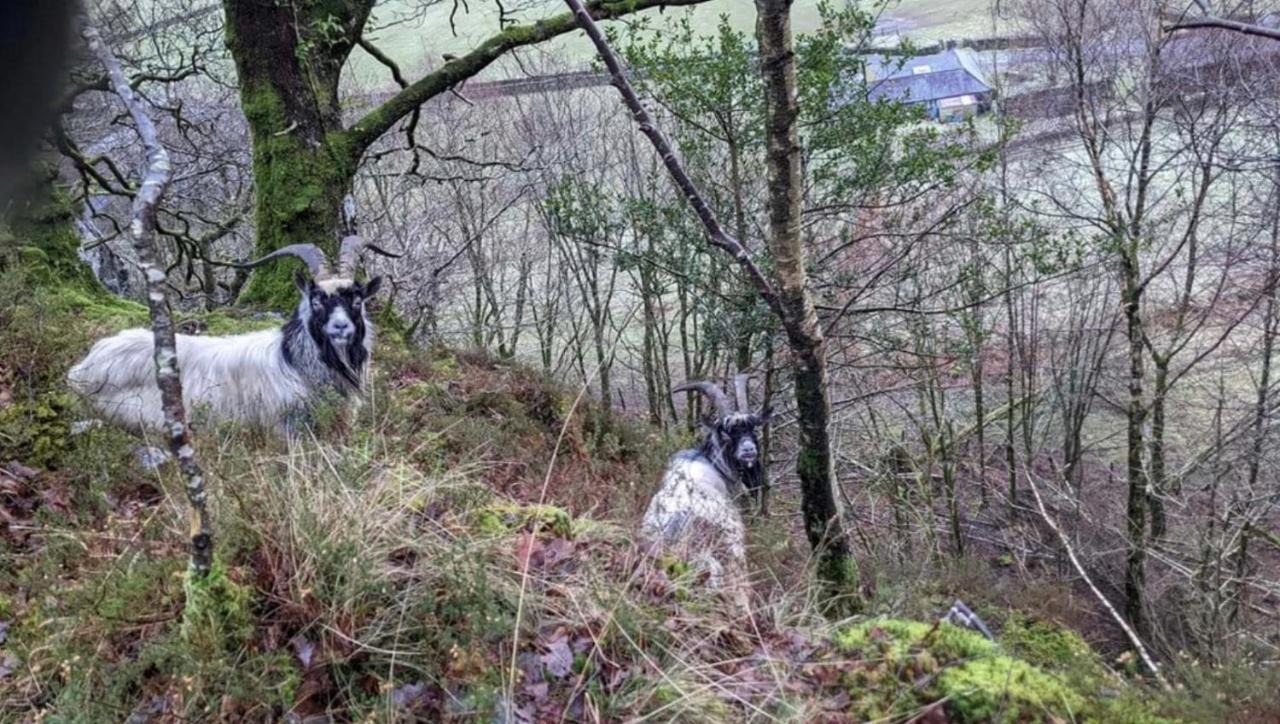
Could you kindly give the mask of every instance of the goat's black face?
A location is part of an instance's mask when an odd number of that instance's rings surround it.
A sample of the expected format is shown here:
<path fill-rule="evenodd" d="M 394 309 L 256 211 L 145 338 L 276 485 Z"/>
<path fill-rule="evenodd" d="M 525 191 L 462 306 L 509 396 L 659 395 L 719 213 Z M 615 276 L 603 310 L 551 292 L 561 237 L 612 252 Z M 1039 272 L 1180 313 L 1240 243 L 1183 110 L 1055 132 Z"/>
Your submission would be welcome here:
<path fill-rule="evenodd" d="M 758 439 L 758 431 L 769 419 L 771 412 L 767 408 L 758 414 L 740 413 L 727 416 L 714 421 L 710 425 L 710 435 L 723 454 L 726 461 L 741 473 L 759 470 L 760 446 Z"/>
<path fill-rule="evenodd" d="M 358 386 L 358 382 L 350 372 L 361 370 L 369 354 L 365 345 L 368 322 L 364 303 L 377 292 L 381 284 L 381 277 L 376 277 L 366 284 L 344 279 L 315 281 L 299 273 L 294 279 L 302 295 L 297 318 L 304 323 L 310 335 L 320 348 L 322 361 Z"/>
<path fill-rule="evenodd" d="M 770 419 L 771 411 L 766 408 L 758 414 L 738 413 L 706 421 L 707 435 L 704 441 L 703 453 L 714 459 L 717 454 L 732 471 L 738 482 L 752 497 L 758 500 L 764 481 L 763 467 L 760 460 L 761 451 L 757 431 Z"/>

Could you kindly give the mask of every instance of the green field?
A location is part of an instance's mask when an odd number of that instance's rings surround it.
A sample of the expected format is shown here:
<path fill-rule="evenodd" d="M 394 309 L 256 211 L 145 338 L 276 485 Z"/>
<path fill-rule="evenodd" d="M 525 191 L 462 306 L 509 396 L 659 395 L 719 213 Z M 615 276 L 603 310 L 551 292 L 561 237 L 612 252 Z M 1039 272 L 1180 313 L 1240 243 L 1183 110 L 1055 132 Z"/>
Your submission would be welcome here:
<path fill-rule="evenodd" d="M 373 25 L 379 29 L 370 35 L 380 47 L 410 71 L 418 70 L 426 63 L 434 66 L 442 53 L 461 53 L 473 48 L 498 30 L 498 11 L 496 3 L 483 0 L 471 0 L 469 13 L 459 6 L 455 19 L 456 35 L 450 31 L 449 16 L 454 7 L 453 2 L 444 2 L 421 10 L 419 0 L 390 0 L 376 6 Z M 881 15 L 881 29 L 896 31 L 919 42 L 930 42 L 943 39 L 991 35 L 990 0 L 902 0 L 886 8 Z M 668 9 L 660 16 L 656 9 L 644 13 L 659 22 L 661 17 L 673 17 L 678 13 L 690 13 L 697 25 L 712 30 L 721 16 L 727 15 L 734 26 L 747 32 L 754 27 L 755 13 L 753 0 L 711 0 L 694 8 Z M 542 47 L 542 51 L 575 65 L 585 63 L 593 54 L 581 32 Z M 793 19 L 796 32 L 806 32 L 816 27 L 819 21 L 818 0 L 796 0 Z M 525 22 L 565 12 L 567 8 L 558 0 L 537 0 L 514 16 Z M 375 69 L 368 57 L 358 53 L 355 59 L 361 75 Z"/>

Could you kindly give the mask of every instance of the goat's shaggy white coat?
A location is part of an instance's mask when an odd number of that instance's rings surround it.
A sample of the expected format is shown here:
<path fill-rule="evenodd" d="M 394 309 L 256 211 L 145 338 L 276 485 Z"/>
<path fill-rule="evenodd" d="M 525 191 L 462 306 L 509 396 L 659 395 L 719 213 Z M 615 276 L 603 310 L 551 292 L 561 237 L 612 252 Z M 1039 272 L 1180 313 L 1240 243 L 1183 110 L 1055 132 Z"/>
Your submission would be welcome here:
<path fill-rule="evenodd" d="M 285 414 L 309 393 L 307 383 L 282 358 L 282 332 L 276 329 L 226 337 L 177 336 L 177 352 L 185 406 L 189 413 L 211 421 L 238 419 L 265 424 L 279 423 Z M 147 329 L 130 329 L 96 343 L 87 356 L 69 372 L 68 379 L 73 389 L 89 398 L 102 414 L 125 427 L 155 429 L 163 427 L 164 417 L 155 375 L 153 332 Z"/>
<path fill-rule="evenodd" d="M 321 361 L 319 348 L 306 329 L 312 312 L 310 302 L 304 298 L 298 308 L 298 327 L 289 336 L 280 328 L 235 335 L 215 337 L 176 335 L 176 348 L 186 411 L 196 419 L 211 422 L 234 420 L 269 427 L 287 426 L 291 416 L 299 412 L 323 389 L 343 389 L 340 376 Z M 87 398 L 104 415 L 119 424 L 136 429 L 161 429 L 165 423 L 154 365 L 154 335 L 150 329 L 129 329 L 97 342 L 86 357 L 67 374 L 70 387 Z M 350 280 L 326 280 L 316 285 L 330 293 Z M 372 349 L 372 328 L 366 325 L 363 343 L 367 353 Z M 288 343 L 292 364 L 285 360 L 284 346 Z"/>
<path fill-rule="evenodd" d="M 746 602 L 745 526 L 735 498 L 742 486 L 723 470 L 723 459 L 718 465 L 698 450 L 685 450 L 672 457 L 658 491 L 651 500 L 642 522 L 642 531 L 645 536 L 677 551 L 697 567 L 707 572 L 710 586 L 727 588 L 741 606 Z M 723 458 L 717 447 L 717 457 Z"/>

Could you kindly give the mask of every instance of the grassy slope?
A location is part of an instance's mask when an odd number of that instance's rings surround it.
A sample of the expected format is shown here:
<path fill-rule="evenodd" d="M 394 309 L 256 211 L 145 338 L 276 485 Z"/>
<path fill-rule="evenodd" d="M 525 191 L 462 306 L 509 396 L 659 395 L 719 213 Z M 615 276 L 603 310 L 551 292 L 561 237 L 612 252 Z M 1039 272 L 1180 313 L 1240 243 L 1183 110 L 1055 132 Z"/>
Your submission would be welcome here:
<path fill-rule="evenodd" d="M 141 712 L 162 720 L 264 720 L 329 712 L 343 719 L 490 719 L 505 712 L 520 720 L 620 720 L 638 716 L 699 721 L 897 719 L 932 711 L 929 721 L 1066 720 L 1142 721 L 1151 718 L 1138 690 L 1105 669 L 1097 655 L 1073 633 L 1017 616 L 1004 619 L 1002 647 L 950 626 L 867 618 L 833 623 L 817 615 L 804 586 L 760 600 L 750 620 L 735 613 L 681 564 L 633 542 L 634 519 L 675 441 L 626 421 L 603 429 L 592 406 L 528 370 L 473 355 L 417 350 L 387 339 L 379 348 L 376 391 L 356 421 L 324 423 L 320 437 L 293 446 L 243 430 L 204 430 L 198 439 L 214 502 L 220 564 L 209 582 L 183 584 L 183 495 L 175 477 L 144 472 L 131 461 L 132 438 L 105 426 L 71 437 L 66 428 L 84 413 L 61 393 L 61 373 L 96 333 L 137 321 L 136 310 L 23 289 L 12 275 L 0 280 L 0 294 L 24 303 L 0 318 L 0 349 L 8 350 L 0 414 L 0 464 L 17 459 L 0 477 L 4 519 L 0 614 L 8 635 L 0 654 L 0 708 L 5 718 L 111 722 Z M 221 318 L 217 328 L 254 323 Z"/>

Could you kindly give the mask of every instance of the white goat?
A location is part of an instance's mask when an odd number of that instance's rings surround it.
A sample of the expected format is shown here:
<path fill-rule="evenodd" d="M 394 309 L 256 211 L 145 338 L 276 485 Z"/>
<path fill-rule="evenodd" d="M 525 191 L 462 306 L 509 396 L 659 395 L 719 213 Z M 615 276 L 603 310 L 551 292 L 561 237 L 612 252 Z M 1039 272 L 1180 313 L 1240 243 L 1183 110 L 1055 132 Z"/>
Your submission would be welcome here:
<path fill-rule="evenodd" d="M 382 281 L 378 277 L 363 285 L 353 280 L 357 256 L 363 246 L 389 256 L 386 252 L 353 236 L 342 241 L 337 275 L 331 273 L 321 249 L 309 244 L 290 245 L 242 266 L 253 267 L 280 256 L 293 256 L 305 261 L 313 277 L 298 273 L 294 279 L 303 296 L 294 314 L 281 328 L 223 337 L 176 335 L 176 346 L 185 406 L 190 413 L 208 421 L 236 420 L 267 427 L 289 426 L 296 415 L 304 414 L 318 395 L 331 391 L 344 398 L 360 390 L 372 347 L 372 329 L 363 302 L 377 292 Z M 85 358 L 69 371 L 68 384 L 110 420 L 135 429 L 159 429 L 164 419 L 155 371 L 153 331 L 146 329 L 129 329 L 97 342 Z"/>
<path fill-rule="evenodd" d="M 747 377 L 740 375 L 735 378 L 738 412 L 733 411 L 724 392 L 714 383 L 699 381 L 677 386 L 673 391 L 696 390 L 707 396 L 716 408 L 716 417 L 704 420 L 705 435 L 699 447 L 679 452 L 670 460 L 659 489 L 650 502 L 642 522 L 642 533 L 680 554 L 708 573 L 711 585 L 727 589 L 740 606 L 746 607 L 748 589 L 745 564 L 745 529 L 736 499 L 743 493 L 758 494 L 763 476 L 756 433 L 758 428 L 767 422 L 770 412 L 766 409 L 756 414 L 750 413 L 747 398 Z"/>

